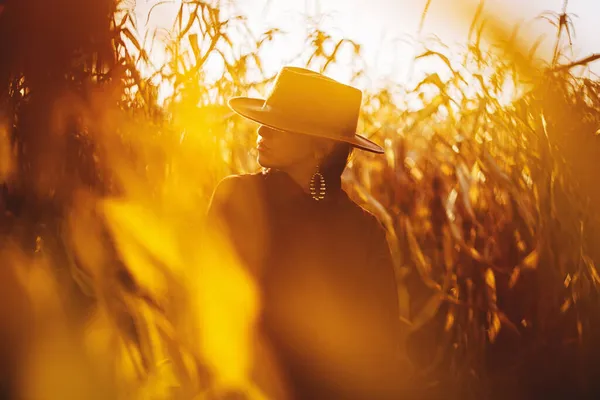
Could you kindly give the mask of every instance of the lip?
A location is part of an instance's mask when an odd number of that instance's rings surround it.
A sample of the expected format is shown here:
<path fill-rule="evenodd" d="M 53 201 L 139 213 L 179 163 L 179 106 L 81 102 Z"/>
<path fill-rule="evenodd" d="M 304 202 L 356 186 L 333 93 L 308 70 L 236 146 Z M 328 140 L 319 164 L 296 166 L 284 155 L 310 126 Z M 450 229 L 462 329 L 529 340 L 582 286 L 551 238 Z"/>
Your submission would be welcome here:
<path fill-rule="evenodd" d="M 265 142 L 259 141 L 257 145 L 257 150 L 260 151 L 268 151 L 269 149 L 270 148 L 263 143 Z"/>

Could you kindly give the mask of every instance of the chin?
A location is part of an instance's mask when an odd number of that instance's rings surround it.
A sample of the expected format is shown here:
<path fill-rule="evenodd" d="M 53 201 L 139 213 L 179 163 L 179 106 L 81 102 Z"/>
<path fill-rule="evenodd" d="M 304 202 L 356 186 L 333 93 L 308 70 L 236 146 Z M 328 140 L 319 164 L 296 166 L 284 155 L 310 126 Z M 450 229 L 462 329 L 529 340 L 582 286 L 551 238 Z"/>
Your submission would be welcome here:
<path fill-rule="evenodd" d="M 272 168 L 276 169 L 280 166 L 268 157 L 263 154 L 259 154 L 257 158 L 257 161 L 260 166 L 264 168 Z"/>

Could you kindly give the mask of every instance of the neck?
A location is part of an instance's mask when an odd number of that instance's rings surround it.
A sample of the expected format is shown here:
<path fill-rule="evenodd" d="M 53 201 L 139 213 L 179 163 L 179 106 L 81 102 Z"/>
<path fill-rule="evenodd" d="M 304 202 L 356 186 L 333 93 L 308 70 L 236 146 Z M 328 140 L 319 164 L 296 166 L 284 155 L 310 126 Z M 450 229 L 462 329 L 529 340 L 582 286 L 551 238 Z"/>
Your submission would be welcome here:
<path fill-rule="evenodd" d="M 315 167 L 299 166 L 295 166 L 297 167 L 292 167 L 282 170 L 287 174 L 302 188 L 304 192 L 309 193 L 310 191 L 310 181 L 315 171 Z"/>

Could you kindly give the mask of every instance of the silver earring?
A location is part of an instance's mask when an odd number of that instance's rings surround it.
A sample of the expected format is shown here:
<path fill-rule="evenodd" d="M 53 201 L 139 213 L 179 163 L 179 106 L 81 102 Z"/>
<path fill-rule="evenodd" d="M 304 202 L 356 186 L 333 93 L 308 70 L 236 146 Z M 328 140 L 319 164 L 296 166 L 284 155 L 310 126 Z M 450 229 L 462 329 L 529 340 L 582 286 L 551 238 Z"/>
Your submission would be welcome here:
<path fill-rule="evenodd" d="M 323 175 L 320 172 L 318 165 L 315 172 L 312 176 L 309 187 L 312 198 L 316 201 L 320 201 L 324 199 L 326 195 L 326 183 Z M 319 181 L 318 185 L 316 182 L 317 178 Z"/>

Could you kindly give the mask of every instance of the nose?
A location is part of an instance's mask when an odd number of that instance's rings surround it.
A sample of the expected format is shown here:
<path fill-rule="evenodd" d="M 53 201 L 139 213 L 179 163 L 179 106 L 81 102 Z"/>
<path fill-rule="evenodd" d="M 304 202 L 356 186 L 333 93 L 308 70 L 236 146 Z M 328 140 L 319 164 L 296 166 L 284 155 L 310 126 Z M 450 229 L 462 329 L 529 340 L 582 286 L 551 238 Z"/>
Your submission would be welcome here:
<path fill-rule="evenodd" d="M 266 126 L 262 125 L 257 130 L 258 135 L 264 138 L 268 138 L 272 136 L 273 132 L 273 130 Z"/>

